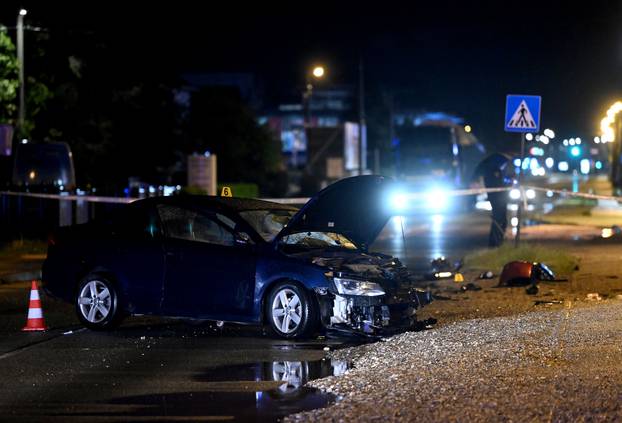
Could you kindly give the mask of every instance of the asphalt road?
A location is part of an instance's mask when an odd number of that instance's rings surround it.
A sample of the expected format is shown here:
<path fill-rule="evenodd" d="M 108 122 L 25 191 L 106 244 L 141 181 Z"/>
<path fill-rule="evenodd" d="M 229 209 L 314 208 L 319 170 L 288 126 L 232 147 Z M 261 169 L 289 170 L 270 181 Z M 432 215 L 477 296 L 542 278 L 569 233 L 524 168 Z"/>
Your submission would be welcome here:
<path fill-rule="evenodd" d="M 304 342 L 291 342 L 274 339 L 264 334 L 261 329 L 228 325 L 223 328 L 194 326 L 184 322 L 149 318 L 131 318 L 115 332 L 99 333 L 78 328 L 72 307 L 43 297 L 44 313 L 51 330 L 44 333 L 24 333 L 19 330 L 26 321 L 29 283 L 13 283 L 0 286 L 0 407 L 0 421 L 122 421 L 250 420 L 273 421 L 290 414 L 321 407 L 335 400 L 334 396 L 302 386 L 308 380 L 342 372 L 348 367 L 348 361 L 332 362 L 325 360 L 326 349 L 333 350 L 362 342 L 355 339 L 320 338 Z M 431 258 L 442 256 L 458 259 L 468 251 L 485 245 L 489 222 L 487 213 L 463 215 L 421 215 L 404 217 L 404 236 L 398 220 L 389 223 L 372 249 L 396 255 L 415 269 L 425 270 Z"/>

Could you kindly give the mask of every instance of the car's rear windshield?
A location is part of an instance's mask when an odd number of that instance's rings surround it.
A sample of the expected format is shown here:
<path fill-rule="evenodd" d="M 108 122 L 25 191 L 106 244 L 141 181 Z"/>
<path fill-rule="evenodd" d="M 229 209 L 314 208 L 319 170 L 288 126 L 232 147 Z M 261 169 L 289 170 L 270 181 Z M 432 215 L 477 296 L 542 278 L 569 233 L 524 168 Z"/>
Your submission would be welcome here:
<path fill-rule="evenodd" d="M 294 210 L 250 210 L 246 211 L 242 211 L 238 214 L 250 224 L 261 237 L 266 241 L 272 241 L 276 236 L 296 213 Z"/>

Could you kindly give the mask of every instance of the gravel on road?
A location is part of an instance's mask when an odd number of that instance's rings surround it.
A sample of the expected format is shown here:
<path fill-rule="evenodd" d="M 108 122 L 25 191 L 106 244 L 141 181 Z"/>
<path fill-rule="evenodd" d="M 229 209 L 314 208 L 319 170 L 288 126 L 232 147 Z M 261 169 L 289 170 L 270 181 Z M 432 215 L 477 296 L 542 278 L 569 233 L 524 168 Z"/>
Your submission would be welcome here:
<path fill-rule="evenodd" d="M 330 352 L 331 358 L 351 361 L 355 367 L 343 375 L 311 381 L 309 385 L 337 395 L 341 400 L 329 407 L 289 416 L 288 421 L 592 421 L 622 421 L 622 301 L 610 300 L 591 305 L 566 302 L 562 308 L 529 312 L 515 316 L 459 321 L 430 331 L 404 333 L 373 344 Z"/>

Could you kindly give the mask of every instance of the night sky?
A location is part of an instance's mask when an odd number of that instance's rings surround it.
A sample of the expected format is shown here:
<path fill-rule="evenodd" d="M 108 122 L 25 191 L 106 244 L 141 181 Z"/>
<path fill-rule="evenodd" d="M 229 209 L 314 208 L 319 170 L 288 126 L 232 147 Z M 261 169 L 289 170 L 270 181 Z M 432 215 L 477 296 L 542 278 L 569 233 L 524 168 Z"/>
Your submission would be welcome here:
<path fill-rule="evenodd" d="M 516 142 L 517 136 L 503 133 L 505 95 L 510 93 L 537 94 L 543 97 L 542 126 L 553 128 L 561 137 L 597 135 L 599 121 L 611 102 L 622 97 L 622 23 L 621 2 L 593 1 L 572 5 L 568 2 L 497 1 L 493 2 L 409 2 L 407 7 L 376 1 L 373 6 L 360 9 L 360 4 L 340 5 L 296 1 L 296 6 L 274 3 L 248 6 L 243 3 L 231 4 L 225 10 L 215 2 L 168 2 L 167 6 L 128 6 L 124 3 L 96 2 L 66 3 L 61 8 L 56 1 L 43 5 L 25 1 L 20 3 L 3 2 L 0 6 L 0 22 L 12 27 L 20 4 L 29 9 L 26 23 L 48 28 L 50 32 L 63 32 L 103 41 L 118 54 L 119 65 L 139 69 L 153 78 L 161 74 L 190 71 L 221 72 L 252 72 L 265 82 L 264 92 L 268 101 L 294 94 L 303 86 L 305 69 L 318 62 L 326 64 L 330 82 L 356 85 L 358 57 L 362 55 L 365 68 L 365 82 L 370 92 L 379 90 L 392 94 L 398 109 L 440 110 L 458 114 L 473 126 L 475 134 L 488 145 Z"/>

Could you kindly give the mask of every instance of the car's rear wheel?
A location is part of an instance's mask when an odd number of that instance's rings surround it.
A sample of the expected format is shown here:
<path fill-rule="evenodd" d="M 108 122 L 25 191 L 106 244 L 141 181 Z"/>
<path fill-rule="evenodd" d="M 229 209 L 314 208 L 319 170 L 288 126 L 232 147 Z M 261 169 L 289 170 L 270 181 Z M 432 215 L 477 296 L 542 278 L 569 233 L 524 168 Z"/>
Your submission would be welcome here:
<path fill-rule="evenodd" d="M 90 329 L 97 330 L 102 330 L 111 329 L 119 325 L 124 316 L 120 310 L 119 297 L 116 287 L 108 278 L 101 275 L 89 275 L 80 282 L 78 289 L 76 299 L 76 309 L 78 317 L 84 326 Z"/>
<path fill-rule="evenodd" d="M 271 290 L 266 300 L 266 319 L 273 332 L 278 336 L 285 338 L 300 338 L 311 335 L 316 328 L 319 321 L 317 309 L 313 300 L 305 289 L 296 283 L 290 282 L 280 282 Z"/>

